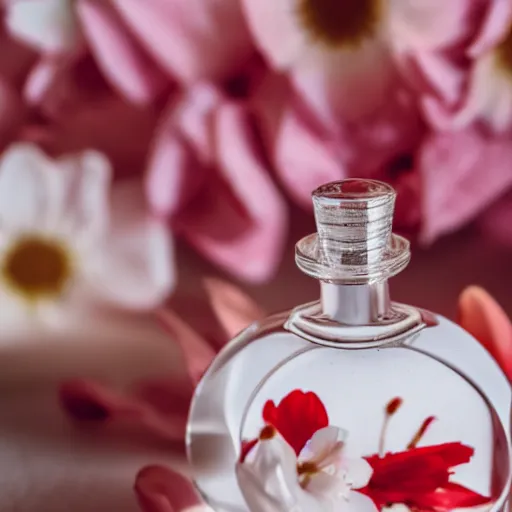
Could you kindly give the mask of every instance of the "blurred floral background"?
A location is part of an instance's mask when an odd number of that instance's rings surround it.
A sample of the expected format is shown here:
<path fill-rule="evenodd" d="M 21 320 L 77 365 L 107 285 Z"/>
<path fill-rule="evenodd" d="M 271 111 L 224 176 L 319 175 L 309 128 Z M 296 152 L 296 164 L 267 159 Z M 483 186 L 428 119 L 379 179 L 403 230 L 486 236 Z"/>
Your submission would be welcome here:
<path fill-rule="evenodd" d="M 207 361 L 222 341 L 264 310 L 272 311 L 317 298 L 317 285 L 294 269 L 293 242 L 314 229 L 310 193 L 319 184 L 348 177 L 369 177 L 389 182 L 398 192 L 394 229 L 410 238 L 415 245 L 411 267 L 394 281 L 394 297 L 455 316 L 457 294 L 469 283 L 484 284 L 511 313 L 512 194 L 512 0 L 2 0 L 0 50 L 0 338 L 3 349 L 3 377 L 14 405 L 24 402 L 11 389 L 49 381 L 48 396 L 55 397 L 55 384 L 63 384 L 65 409 L 73 415 L 107 417 L 112 412 L 155 425 L 131 387 L 128 398 L 113 391 L 141 377 L 184 374 L 165 389 L 190 391 L 190 383 L 182 362 L 192 344 L 182 340 L 208 338 L 201 357 Z M 114 496 L 104 510 L 132 510 L 131 497 L 120 507 Z M 239 283 L 261 306 L 257 305 L 220 277 Z M 29 410 L 18 405 L 21 424 Z M 80 510 L 66 501 L 65 510 Z"/>

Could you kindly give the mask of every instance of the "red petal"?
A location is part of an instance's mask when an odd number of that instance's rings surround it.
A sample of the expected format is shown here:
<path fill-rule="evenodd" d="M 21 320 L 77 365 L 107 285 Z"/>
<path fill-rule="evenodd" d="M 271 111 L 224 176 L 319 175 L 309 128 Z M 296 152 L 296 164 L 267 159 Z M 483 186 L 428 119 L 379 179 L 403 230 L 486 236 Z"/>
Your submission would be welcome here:
<path fill-rule="evenodd" d="M 191 482 L 186 478 L 180 474 L 167 468 L 159 466 L 149 466 L 142 469 L 137 475 L 134 488 L 141 510 L 145 512 L 177 512 L 187 510 L 194 508 L 202 503 Z"/>
<path fill-rule="evenodd" d="M 241 453 L 239 459 L 240 463 L 243 463 L 250 452 L 256 445 L 258 443 L 259 439 L 255 439 L 248 441 L 246 440 L 242 441 Z"/>
<path fill-rule="evenodd" d="M 281 401 L 277 407 L 275 405 L 273 401 L 268 401 L 265 405 L 263 411 L 263 418 L 265 422 L 273 425 L 290 445 L 298 455 L 307 443 L 317 431 L 328 426 L 329 422 L 328 415 L 324 405 L 320 399 L 315 393 L 311 392 L 306 393 L 300 390 L 294 390 Z"/>
<path fill-rule="evenodd" d="M 479 506 L 490 503 L 492 498 L 483 496 L 457 483 L 449 482 L 441 489 L 431 494 L 422 496 L 416 502 L 417 507 L 421 509 L 431 509 L 440 512 L 447 512 L 455 509 Z"/>
<path fill-rule="evenodd" d="M 150 381 L 142 383 L 131 393 L 125 393 L 114 390 L 96 382 L 84 380 L 75 380 L 62 383 L 59 390 L 59 396 L 61 404 L 66 413 L 73 419 L 82 422 L 110 423 L 116 422 L 141 426 L 152 433 L 167 439 L 182 440 L 184 436 L 188 407 L 190 400 L 191 387 L 188 382 L 163 380 L 159 381 Z"/>

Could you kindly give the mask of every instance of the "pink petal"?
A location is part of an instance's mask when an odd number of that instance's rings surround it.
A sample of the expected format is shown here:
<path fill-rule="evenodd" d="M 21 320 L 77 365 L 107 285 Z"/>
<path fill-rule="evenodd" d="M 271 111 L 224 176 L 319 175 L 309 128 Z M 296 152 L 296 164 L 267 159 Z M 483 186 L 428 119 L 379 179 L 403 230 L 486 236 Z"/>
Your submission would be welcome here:
<path fill-rule="evenodd" d="M 171 381 L 162 380 L 144 384 L 138 394 L 118 392 L 102 384 L 86 380 L 73 380 L 62 383 L 59 389 L 59 399 L 64 410 L 72 419 L 82 422 L 117 423 L 141 426 L 149 432 L 163 438 L 175 440 L 182 440 L 185 434 L 185 427 L 192 390 L 189 382 L 182 379 Z M 163 407 L 160 397 L 164 395 L 167 401 Z"/>
<path fill-rule="evenodd" d="M 113 0 L 114 5 L 134 33 L 150 53 L 171 73 L 184 82 L 194 82 L 206 79 L 220 79 L 231 75 L 252 53 L 251 41 L 237 0 L 188 0 L 184 2 L 180 0 L 152 0 L 143 4 L 138 0 Z"/>
<path fill-rule="evenodd" d="M 203 281 L 212 307 L 226 332 L 226 340 L 231 339 L 252 323 L 264 317 L 264 313 L 260 307 L 246 294 L 241 289 L 230 283 L 214 278 L 207 278 Z"/>
<path fill-rule="evenodd" d="M 157 215 L 167 217 L 173 215 L 186 204 L 199 184 L 194 185 L 194 181 L 201 183 L 202 173 L 196 173 L 197 161 L 183 137 L 171 126 L 166 126 L 160 128 L 151 156 L 145 181 L 145 189 L 151 208 Z"/>
<path fill-rule="evenodd" d="M 335 52 L 317 52 L 294 69 L 292 77 L 298 90 L 321 117 L 328 122 L 335 124 L 338 119 L 353 121 L 372 113 L 386 102 L 392 91 L 396 77 L 394 66 L 387 48 L 377 40 L 370 40 L 355 50 L 347 50 Z"/>
<path fill-rule="evenodd" d="M 149 466 L 142 469 L 137 475 L 134 488 L 140 506 L 143 512 L 185 512 L 189 510 L 199 512 L 201 511 L 208 512 L 206 505 L 201 506 L 202 502 L 195 489 L 193 484 L 186 478 L 182 475 L 170 469 L 160 466 Z"/>
<path fill-rule="evenodd" d="M 425 242 L 433 240 L 442 234 L 450 232 L 472 220 L 498 197 L 508 187 L 512 184 L 512 174 L 507 163 L 512 159 L 512 148 L 508 140 L 490 139 L 475 130 L 467 130 L 463 132 L 431 135 L 425 142 L 420 155 L 418 163 L 423 180 L 423 215 L 422 238 Z M 486 169 L 485 173 L 480 172 L 482 168 Z"/>
<path fill-rule="evenodd" d="M 305 49 L 310 42 L 305 30 L 300 26 L 298 17 L 295 13 L 295 2 L 291 0 L 284 0 L 277 3 L 272 0 L 242 0 L 246 16 L 257 45 L 274 67 L 284 69 L 288 68 L 299 61 Z"/>
<path fill-rule="evenodd" d="M 507 0 L 492 0 L 487 3 L 488 7 L 486 15 L 482 24 L 481 30 L 471 46 L 468 50 L 469 57 L 477 57 L 482 55 L 493 48 L 505 38 L 510 29 L 510 25 L 512 18 L 512 3 Z"/>
<path fill-rule="evenodd" d="M 429 94 L 433 94 L 441 101 L 451 105 L 456 103 L 460 100 L 463 88 L 464 82 L 467 77 L 467 70 L 456 65 L 441 54 L 430 52 L 417 52 L 413 55 L 409 55 L 402 58 L 402 71 L 406 78 L 417 89 Z"/>
<path fill-rule="evenodd" d="M 151 65 L 147 57 L 127 32 L 115 12 L 106 2 L 94 0 L 83 0 L 77 3 L 77 8 L 88 43 L 105 75 L 129 100 L 139 103 L 146 103 L 153 99 L 163 88 L 165 80 L 157 68 Z"/>
<path fill-rule="evenodd" d="M 459 324 L 479 340 L 482 344 L 496 360 L 510 380 L 512 381 L 512 325 L 506 314 L 496 301 L 484 290 L 475 286 L 471 286 L 463 291 L 459 298 Z"/>
<path fill-rule="evenodd" d="M 240 278 L 259 283 L 269 278 L 276 269 L 281 257 L 287 225 L 287 211 L 282 199 L 261 159 L 252 137 L 251 127 L 243 107 L 235 104 L 227 104 L 218 110 L 215 123 L 219 178 L 213 178 L 190 206 L 175 219 L 175 225 L 182 230 L 189 241 L 214 262 Z"/>
<path fill-rule="evenodd" d="M 286 112 L 281 120 L 281 125 L 276 144 L 275 155 L 276 168 L 280 178 L 290 194 L 300 205 L 309 210 L 312 206 L 311 197 L 311 192 L 321 184 L 346 178 L 346 169 L 337 153 L 335 145 L 326 132 L 307 119 L 295 108 L 293 107 Z"/>
<path fill-rule="evenodd" d="M 213 146 L 213 121 L 215 109 L 221 100 L 220 94 L 213 86 L 198 84 L 170 104 L 160 123 L 155 139 L 154 146 L 148 167 L 146 182 L 146 190 L 152 208 L 160 215 L 175 215 L 198 192 L 199 188 L 204 182 L 207 166 L 211 165 L 214 157 Z"/>
<path fill-rule="evenodd" d="M 442 49 L 453 46 L 469 35 L 475 8 L 478 3 L 471 0 L 455 0 L 448 2 L 444 0 L 418 0 L 414 2 L 398 0 L 390 0 L 389 5 L 391 25 L 390 29 L 392 44 L 401 48 L 407 48 L 417 50 L 431 50 Z"/>
<path fill-rule="evenodd" d="M 179 344 L 183 354 L 188 373 L 193 383 L 197 383 L 201 378 L 215 356 L 215 352 L 201 336 L 169 309 L 161 309 L 159 312 L 159 317 L 172 338 Z"/>

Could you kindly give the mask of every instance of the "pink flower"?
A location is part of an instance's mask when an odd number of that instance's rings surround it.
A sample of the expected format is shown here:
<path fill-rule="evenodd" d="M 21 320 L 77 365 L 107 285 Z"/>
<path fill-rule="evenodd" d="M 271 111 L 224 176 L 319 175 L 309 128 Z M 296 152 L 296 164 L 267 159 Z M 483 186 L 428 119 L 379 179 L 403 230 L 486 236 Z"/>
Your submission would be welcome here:
<path fill-rule="evenodd" d="M 414 97 L 405 85 L 398 86 L 389 94 L 387 103 L 374 112 L 356 121 L 348 121 L 340 117 L 332 124 L 326 123 L 305 104 L 301 96 L 293 91 L 285 79 L 269 74 L 251 98 L 252 107 L 255 112 L 267 151 L 272 159 L 278 175 L 290 196 L 306 209 L 311 209 L 311 191 L 323 183 L 353 176 L 362 177 L 373 177 L 386 164 L 401 155 L 413 152 L 418 145 L 425 130 L 418 111 Z"/>
<path fill-rule="evenodd" d="M 463 102 L 453 108 L 449 108 L 429 99 L 425 100 L 426 112 L 434 126 L 446 129 L 461 129 L 476 121 L 481 122 L 495 132 L 511 131 L 512 124 L 512 5 L 509 1 L 492 0 L 488 2 L 488 7 L 481 29 L 467 52 L 472 64 L 469 80 L 468 89 Z"/>
<path fill-rule="evenodd" d="M 129 183 L 116 189 L 110 197 L 110 165 L 102 154 L 90 151 L 51 160 L 36 146 L 17 143 L 8 149 L 0 162 L 0 278 L 2 282 L 0 297 L 0 319 L 4 336 L 34 327 L 36 332 L 47 327 L 62 328 L 92 308 L 104 305 L 120 309 L 145 310 L 157 307 L 172 289 L 174 284 L 171 240 L 163 224 L 146 213 L 139 188 Z"/>
<path fill-rule="evenodd" d="M 75 379 L 62 383 L 59 394 L 61 403 L 67 414 L 74 420 L 81 423 L 110 424 L 121 424 L 140 427 L 161 438 L 182 442 L 184 438 L 186 419 L 193 388 L 209 365 L 219 348 L 229 339 L 250 323 L 263 315 L 260 309 L 243 293 L 229 284 L 214 280 L 207 280 L 205 284 L 208 299 L 206 304 L 195 301 L 187 305 L 183 298 L 176 301 L 177 309 L 185 316 L 200 314 L 202 333 L 196 332 L 173 311 L 167 308 L 159 311 L 158 315 L 171 340 L 179 345 L 183 355 L 186 372 L 177 376 L 166 376 L 138 381 L 130 386 L 119 389 L 107 382 Z"/>
<path fill-rule="evenodd" d="M 169 77 L 188 83 L 203 79 L 222 80 L 249 57 L 253 49 L 238 2 L 234 0 L 187 1 L 152 0 L 141 7 L 139 0 L 22 0 L 6 0 L 7 25 L 12 35 L 41 52 L 42 58 L 37 80 L 49 83 L 62 66 L 66 66 L 87 48 L 91 52 L 106 78 L 124 95 L 132 101 L 146 103 L 162 90 Z"/>
<path fill-rule="evenodd" d="M 227 98 L 213 86 L 199 83 L 182 96 L 163 117 L 150 162 L 147 178 L 147 193 L 155 213 L 170 217 L 173 229 L 178 235 L 182 235 L 210 260 L 240 278 L 256 283 L 268 279 L 276 269 L 286 239 L 287 213 L 285 204 L 270 175 L 269 168 L 254 132 L 249 112 L 244 101 L 234 101 Z"/>
<path fill-rule="evenodd" d="M 373 112 L 388 101 L 388 95 L 395 85 L 398 71 L 409 58 L 420 61 L 424 77 L 435 76 L 447 68 L 442 51 L 452 48 L 466 37 L 474 3 L 463 0 L 446 3 L 442 0 L 415 2 L 404 0 L 382 2 L 375 0 L 332 2 L 313 0 L 286 0 L 277 5 L 271 0 L 243 0 L 251 29 L 261 50 L 276 69 L 289 71 L 296 86 L 324 117 L 331 120 L 339 115 L 346 120 L 358 119 Z M 460 84 L 456 82 L 447 95 L 453 100 L 459 93 Z"/>

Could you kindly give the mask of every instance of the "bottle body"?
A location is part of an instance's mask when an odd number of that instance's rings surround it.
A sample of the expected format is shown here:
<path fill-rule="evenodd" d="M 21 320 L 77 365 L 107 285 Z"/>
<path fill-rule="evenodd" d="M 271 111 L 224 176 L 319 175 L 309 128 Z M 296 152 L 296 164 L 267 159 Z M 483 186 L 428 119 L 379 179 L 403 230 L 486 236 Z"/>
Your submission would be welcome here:
<path fill-rule="evenodd" d="M 510 484 L 510 435 L 511 395 L 510 386 L 499 368 L 478 342 L 458 326 L 441 317 L 426 322 L 421 311 L 407 306 L 393 305 L 391 317 L 369 326 L 342 326 L 321 316 L 321 304 L 310 304 L 250 326 L 225 348 L 205 375 L 197 389 L 191 410 L 187 439 L 188 454 L 197 486 L 208 503 L 218 512 L 250 512 L 235 471 L 242 449 L 242 441 L 256 438 L 263 425 L 262 412 L 269 399 L 277 403 L 294 390 L 315 393 L 324 404 L 331 424 L 341 428 L 347 433 L 346 444 L 352 454 L 366 458 L 405 451 L 425 419 L 433 418 L 417 446 L 433 446 L 456 442 L 472 448 L 474 452 L 469 463 L 453 469 L 453 479 L 459 484 L 491 499 L 489 510 L 504 510 Z M 402 405 L 386 427 L 385 441 L 382 436 L 385 409 L 395 399 Z M 370 510 L 369 505 L 350 500 L 343 503 L 343 510 Z"/>

